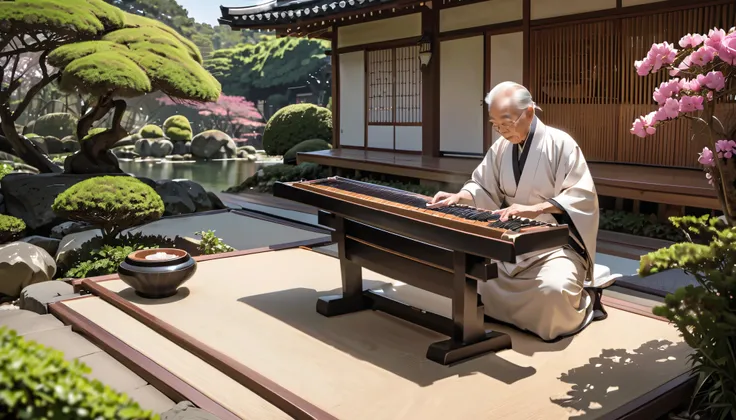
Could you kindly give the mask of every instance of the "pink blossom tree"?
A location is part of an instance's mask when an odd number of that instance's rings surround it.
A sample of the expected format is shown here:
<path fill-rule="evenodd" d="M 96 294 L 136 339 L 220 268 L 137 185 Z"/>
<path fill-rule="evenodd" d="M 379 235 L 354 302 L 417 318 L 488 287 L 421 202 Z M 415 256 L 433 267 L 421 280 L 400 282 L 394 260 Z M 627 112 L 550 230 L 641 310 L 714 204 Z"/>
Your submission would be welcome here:
<path fill-rule="evenodd" d="M 646 76 L 666 69 L 673 78 L 660 84 L 653 94 L 653 99 L 659 106 L 657 110 L 636 119 L 631 129 L 631 133 L 643 138 L 656 132 L 658 127 L 673 119 L 686 118 L 692 121 L 694 137 L 705 146 L 700 154 L 698 161 L 703 166 L 709 181 L 715 188 L 727 222 L 733 226 L 736 219 L 736 126 L 733 121 L 719 119 L 716 115 L 716 106 L 727 101 L 733 101 L 736 91 L 736 28 L 731 28 L 728 32 L 714 27 L 708 34 L 687 34 L 679 40 L 679 49 L 667 42 L 653 45 L 645 58 L 634 63 L 639 76 Z"/>
<path fill-rule="evenodd" d="M 167 97 L 163 97 L 158 99 L 161 104 L 166 106 L 183 105 L 189 108 L 196 110 L 203 119 L 203 129 L 216 129 L 226 133 L 235 139 L 245 139 L 260 131 L 265 124 L 263 121 L 263 117 L 253 103 L 240 96 L 230 96 L 221 94 L 217 102 L 211 103 L 197 103 L 177 101 Z"/>

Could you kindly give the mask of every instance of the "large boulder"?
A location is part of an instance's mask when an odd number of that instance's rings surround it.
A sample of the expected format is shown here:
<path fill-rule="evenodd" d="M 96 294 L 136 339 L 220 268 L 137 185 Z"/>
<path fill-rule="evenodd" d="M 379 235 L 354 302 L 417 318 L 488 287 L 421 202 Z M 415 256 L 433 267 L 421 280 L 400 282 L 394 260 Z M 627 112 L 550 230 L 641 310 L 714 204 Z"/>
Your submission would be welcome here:
<path fill-rule="evenodd" d="M 297 165 L 297 153 L 303 153 L 331 149 L 331 145 L 327 141 L 319 139 L 312 139 L 310 140 L 306 140 L 296 145 L 287 151 L 283 156 L 283 164 Z"/>
<path fill-rule="evenodd" d="M 269 120 L 264 130 L 263 137 L 263 146 L 267 154 L 273 156 L 277 155 L 281 156 L 294 146 L 305 140 L 314 139 L 332 139 L 332 114 L 329 109 L 312 104 L 303 103 L 286 106 L 275 113 Z"/>
<path fill-rule="evenodd" d="M 174 146 L 170 141 L 163 138 L 154 139 L 144 138 L 139 140 L 135 144 L 135 150 L 140 156 L 145 157 L 163 158 L 173 153 Z"/>
<path fill-rule="evenodd" d="M 69 297 L 75 294 L 74 289 L 72 285 L 62 281 L 52 281 L 54 280 L 32 284 L 22 289 L 18 305 L 20 309 L 34 312 L 43 315 L 48 313 L 48 304 L 59 300 L 65 297 Z"/>
<path fill-rule="evenodd" d="M 24 129 L 23 134 L 33 133 L 43 137 L 48 136 L 53 136 L 57 138 L 63 138 L 70 135 L 74 135 L 76 131 L 78 120 L 75 116 L 69 113 L 51 113 L 42 116 L 27 125 Z"/>
<path fill-rule="evenodd" d="M 191 150 L 191 142 L 184 142 L 178 141 L 173 143 L 173 150 L 172 154 L 175 155 L 182 155 L 190 154 Z"/>
<path fill-rule="evenodd" d="M 6 213 L 23 220 L 26 224 L 29 230 L 48 229 L 65 221 L 56 216 L 51 207 L 56 197 L 65 190 L 79 182 L 97 176 L 96 175 L 56 174 L 36 174 L 12 173 L 0 179 L 0 189 L 3 193 L 5 201 Z M 122 174 L 118 176 L 128 176 Z"/>
<path fill-rule="evenodd" d="M 19 297 L 22 289 L 32 284 L 52 280 L 56 272 L 56 264 L 54 258 L 41 248 L 25 242 L 15 242 L 5 245 L 0 245 L 0 295 L 9 296 L 15 298 Z"/>
<path fill-rule="evenodd" d="M 192 139 L 191 146 L 191 153 L 194 157 L 204 159 L 211 159 L 228 157 L 228 159 L 237 155 L 237 148 L 235 143 L 231 137 L 221 131 L 215 130 L 208 130 L 197 135 Z"/>
<path fill-rule="evenodd" d="M 43 139 L 49 154 L 60 154 L 65 152 L 64 143 L 59 138 L 52 136 L 47 136 Z"/>
<path fill-rule="evenodd" d="M 45 138 L 38 136 L 26 136 L 30 142 L 34 144 L 38 147 L 40 151 L 47 155 L 49 154 L 49 150 L 45 140 Z"/>
<path fill-rule="evenodd" d="M 195 182 L 186 179 L 153 181 L 147 178 L 138 178 L 143 182 L 152 187 L 161 197 L 164 203 L 165 209 L 164 216 L 168 216 L 223 209 L 229 208 L 213 193 L 208 192 L 200 185 Z"/>
<path fill-rule="evenodd" d="M 74 136 L 67 136 L 61 140 L 63 151 L 69 153 L 73 153 L 78 151 L 81 149 L 81 145 Z"/>
<path fill-rule="evenodd" d="M 60 239 L 35 235 L 26 237 L 19 240 L 19 241 L 29 243 L 33 245 L 37 246 L 45 250 L 51 255 L 56 255 L 60 243 Z"/>

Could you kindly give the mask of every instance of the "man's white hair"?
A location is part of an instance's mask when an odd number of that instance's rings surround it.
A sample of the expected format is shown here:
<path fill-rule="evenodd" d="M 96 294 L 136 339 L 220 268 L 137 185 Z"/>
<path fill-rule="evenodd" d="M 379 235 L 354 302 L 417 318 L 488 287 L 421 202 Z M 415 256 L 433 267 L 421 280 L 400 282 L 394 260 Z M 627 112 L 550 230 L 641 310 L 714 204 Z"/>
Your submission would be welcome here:
<path fill-rule="evenodd" d="M 541 110 L 533 101 L 531 93 L 522 85 L 515 82 L 507 81 L 498 84 L 486 95 L 485 100 L 489 107 L 495 102 L 499 94 L 505 94 L 511 91 L 511 95 L 504 102 L 508 101 L 510 106 L 522 110 L 526 109 L 530 106 L 537 110 Z"/>

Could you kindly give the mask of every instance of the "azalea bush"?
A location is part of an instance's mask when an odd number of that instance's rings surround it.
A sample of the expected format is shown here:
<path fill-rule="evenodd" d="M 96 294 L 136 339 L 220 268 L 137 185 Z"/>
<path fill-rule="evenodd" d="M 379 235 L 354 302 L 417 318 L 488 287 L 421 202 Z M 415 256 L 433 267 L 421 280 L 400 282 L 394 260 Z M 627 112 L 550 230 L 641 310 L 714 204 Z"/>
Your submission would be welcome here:
<path fill-rule="evenodd" d="M 667 42 L 653 45 L 645 58 L 634 63 L 638 74 L 643 77 L 666 69 L 673 78 L 660 84 L 653 94 L 653 99 L 658 105 L 658 109 L 636 119 L 630 132 L 642 138 L 654 134 L 659 126 L 675 119 L 684 118 L 692 120 L 695 140 L 705 145 L 698 160 L 703 166 L 710 183 L 714 186 L 722 206 L 725 218 L 732 226 L 736 216 L 736 163 L 733 158 L 736 153 L 736 124 L 729 120 L 721 121 L 716 115 L 716 105 L 734 99 L 736 92 L 734 81 L 736 77 L 736 27 L 727 31 L 715 28 L 708 35 L 688 34 L 679 40 L 680 49 Z"/>
<path fill-rule="evenodd" d="M 641 257 L 639 275 L 646 276 L 672 269 L 681 269 L 694 278 L 698 284 L 684 287 L 666 297 L 665 305 L 655 308 L 655 314 L 665 317 L 677 327 L 686 342 L 695 350 L 691 357 L 692 368 L 700 376 L 690 414 L 701 414 L 710 419 L 736 419 L 736 282 L 736 146 L 736 124 L 731 120 L 717 118 L 717 105 L 733 101 L 736 94 L 736 28 L 727 31 L 715 28 L 707 34 L 688 34 L 679 40 L 679 49 L 668 43 L 654 44 L 644 59 L 635 63 L 638 75 L 645 76 L 666 69 L 673 78 L 660 84 L 652 95 L 659 108 L 634 121 L 631 132 L 641 138 L 654 134 L 661 125 L 679 118 L 692 120 L 693 138 L 704 146 L 698 160 L 717 193 L 724 214 L 723 218 L 686 216 L 670 218 L 671 222 L 683 232 L 688 240 Z"/>

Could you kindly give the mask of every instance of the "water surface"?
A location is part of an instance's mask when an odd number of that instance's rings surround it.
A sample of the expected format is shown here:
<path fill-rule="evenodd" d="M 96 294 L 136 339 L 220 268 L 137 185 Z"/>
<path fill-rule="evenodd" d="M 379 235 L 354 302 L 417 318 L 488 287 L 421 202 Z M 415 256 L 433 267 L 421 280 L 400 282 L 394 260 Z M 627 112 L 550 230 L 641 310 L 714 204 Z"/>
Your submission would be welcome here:
<path fill-rule="evenodd" d="M 238 185 L 254 174 L 264 165 L 263 163 L 238 160 L 201 161 L 191 162 L 147 161 L 120 160 L 120 166 L 122 170 L 140 177 L 146 177 L 154 180 L 171 179 L 188 179 L 201 184 L 207 191 L 220 192 L 234 185 Z"/>

